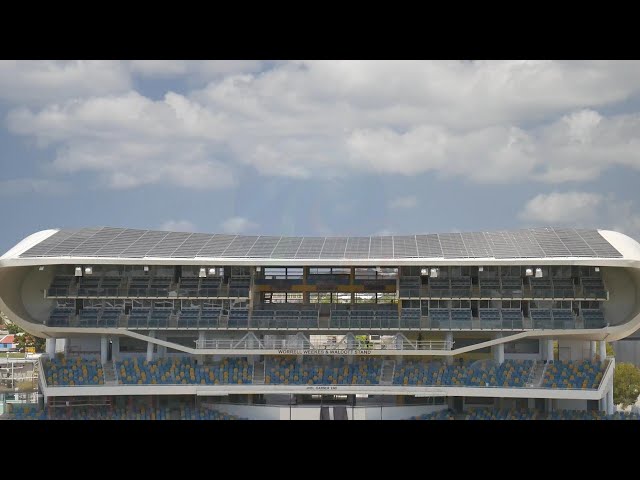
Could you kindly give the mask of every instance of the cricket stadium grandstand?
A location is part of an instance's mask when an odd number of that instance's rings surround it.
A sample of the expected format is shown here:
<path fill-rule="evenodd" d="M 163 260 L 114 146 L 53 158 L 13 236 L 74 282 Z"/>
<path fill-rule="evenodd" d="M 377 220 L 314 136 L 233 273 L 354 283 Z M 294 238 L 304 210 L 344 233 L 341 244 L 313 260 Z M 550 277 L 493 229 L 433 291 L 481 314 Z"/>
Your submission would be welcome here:
<path fill-rule="evenodd" d="M 358 237 L 302 237 L 212 234 L 102 227 L 40 231 L 27 237 L 0 258 L 0 309 L 5 317 L 35 336 L 46 338 L 46 352 L 38 361 L 39 404 L 12 407 L 12 418 L 95 419 L 551 419 L 631 418 L 616 412 L 613 397 L 614 358 L 606 355 L 606 344 L 631 336 L 640 326 L 640 243 L 620 233 L 605 230 L 545 227 L 510 231 Z"/>

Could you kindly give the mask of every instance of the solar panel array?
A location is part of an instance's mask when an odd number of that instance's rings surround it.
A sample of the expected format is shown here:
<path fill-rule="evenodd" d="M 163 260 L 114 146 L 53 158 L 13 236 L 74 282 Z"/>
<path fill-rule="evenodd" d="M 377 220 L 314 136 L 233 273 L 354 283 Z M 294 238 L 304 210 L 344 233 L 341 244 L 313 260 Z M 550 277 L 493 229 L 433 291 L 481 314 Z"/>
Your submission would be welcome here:
<path fill-rule="evenodd" d="M 74 257 L 155 258 L 241 258 L 300 259 L 368 259 L 435 258 L 453 259 L 470 258 L 526 258 L 583 257 L 618 258 L 623 257 L 597 230 L 547 227 L 510 231 L 362 237 L 300 237 L 250 236 L 157 231 L 103 227 L 59 231 L 20 255 L 22 258 L 67 256 Z"/>

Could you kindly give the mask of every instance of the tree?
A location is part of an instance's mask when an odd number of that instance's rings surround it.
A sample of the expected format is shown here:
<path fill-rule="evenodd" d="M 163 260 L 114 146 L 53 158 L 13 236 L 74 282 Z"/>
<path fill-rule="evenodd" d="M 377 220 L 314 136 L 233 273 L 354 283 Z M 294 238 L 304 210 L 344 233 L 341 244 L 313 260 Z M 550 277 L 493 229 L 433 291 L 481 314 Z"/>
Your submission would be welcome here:
<path fill-rule="evenodd" d="M 615 365 L 614 380 L 614 405 L 622 404 L 623 408 L 633 404 L 636 402 L 640 393 L 640 369 L 630 363 L 620 363 Z"/>
<path fill-rule="evenodd" d="M 36 337 L 26 332 L 14 323 L 6 325 L 9 333 L 15 335 L 15 342 L 17 347 L 19 351 L 24 352 L 27 347 L 34 347 L 36 353 L 44 352 L 46 343 L 44 338 Z"/>

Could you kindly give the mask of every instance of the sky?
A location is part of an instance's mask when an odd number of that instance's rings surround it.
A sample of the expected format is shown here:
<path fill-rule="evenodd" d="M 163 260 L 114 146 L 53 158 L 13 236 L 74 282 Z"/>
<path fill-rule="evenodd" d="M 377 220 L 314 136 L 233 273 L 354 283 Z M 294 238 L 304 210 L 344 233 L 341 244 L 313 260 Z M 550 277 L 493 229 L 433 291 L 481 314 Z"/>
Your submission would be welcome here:
<path fill-rule="evenodd" d="M 286 235 L 371 235 L 486 231 L 551 225 L 614 229 L 640 240 L 640 61 L 148 61 L 0 61 L 0 251 L 6 251 L 27 235 L 43 229 L 106 226 L 220 233 Z"/>

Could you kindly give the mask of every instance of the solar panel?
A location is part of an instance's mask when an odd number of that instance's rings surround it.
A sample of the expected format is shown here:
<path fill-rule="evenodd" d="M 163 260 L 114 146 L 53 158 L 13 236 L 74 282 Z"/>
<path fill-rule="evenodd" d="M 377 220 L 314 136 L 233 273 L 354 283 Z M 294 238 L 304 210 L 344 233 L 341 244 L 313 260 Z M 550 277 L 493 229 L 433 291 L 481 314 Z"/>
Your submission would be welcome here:
<path fill-rule="evenodd" d="M 416 240 L 418 252 L 419 257 L 432 258 L 442 258 L 443 256 L 442 245 L 441 247 L 439 236 L 436 234 L 430 234 L 426 235 L 416 235 Z"/>
<path fill-rule="evenodd" d="M 444 258 L 467 258 L 468 254 L 467 250 L 462 239 L 462 235 L 459 233 L 450 233 L 448 234 L 439 234 L 440 241 L 442 248 Z"/>
<path fill-rule="evenodd" d="M 530 230 L 518 230 L 520 231 L 508 232 L 504 232 L 512 241 L 515 247 L 518 257 L 525 258 L 539 258 L 544 256 L 545 254 L 535 235 Z"/>
<path fill-rule="evenodd" d="M 345 258 L 369 258 L 369 253 L 370 237 L 349 237 L 347 243 L 345 254 Z"/>
<path fill-rule="evenodd" d="M 371 241 L 370 248 L 369 258 L 393 258 L 393 242 L 392 237 L 387 236 L 385 237 L 371 237 Z"/>
<path fill-rule="evenodd" d="M 303 237 L 282 237 L 278 244 L 274 249 L 271 255 L 271 258 L 295 258 L 297 252 L 302 242 Z"/>
<path fill-rule="evenodd" d="M 602 257 L 619 258 L 623 255 L 615 249 L 597 230 L 580 229 L 575 232 L 585 241 L 598 257 Z"/>
<path fill-rule="evenodd" d="M 344 258 L 348 239 L 345 237 L 326 237 L 320 256 L 320 258 Z"/>
<path fill-rule="evenodd" d="M 147 252 L 145 256 L 150 257 L 171 257 L 172 253 L 180 247 L 191 234 L 183 232 L 169 232 L 165 237 Z"/>
<path fill-rule="evenodd" d="M 117 257 L 143 235 L 147 230 L 129 229 L 123 229 L 119 234 L 115 236 L 107 243 L 96 251 L 95 255 L 101 257 Z"/>
<path fill-rule="evenodd" d="M 468 256 L 472 258 L 481 258 L 492 257 L 493 254 L 488 242 L 483 232 L 477 232 L 473 233 L 462 233 L 462 240 L 468 253 Z"/>
<path fill-rule="evenodd" d="M 151 257 L 166 258 L 257 258 L 336 259 L 449 258 L 529 258 L 584 257 L 618 258 L 623 257 L 597 230 L 547 227 L 507 231 L 361 237 L 298 237 L 252 236 L 155 231 L 106 227 L 60 230 L 20 255 L 24 258 L 61 256 L 135 258 Z"/>
<path fill-rule="evenodd" d="M 494 258 L 518 258 L 518 252 L 510 236 L 509 238 L 508 232 L 499 231 L 497 232 L 486 232 L 485 237 L 489 246 L 493 253 Z"/>
<path fill-rule="evenodd" d="M 418 257 L 418 250 L 416 240 L 416 236 L 394 236 L 393 238 L 394 258 Z"/>
<path fill-rule="evenodd" d="M 105 227 L 74 249 L 69 251 L 69 255 L 74 256 L 96 256 L 98 251 L 114 239 L 126 229 L 118 228 Z"/>
<path fill-rule="evenodd" d="M 57 245 L 62 241 L 68 238 L 76 232 L 78 231 L 74 229 L 73 230 L 69 229 L 70 230 L 60 230 L 47 238 L 41 242 L 35 245 L 21 254 L 21 257 L 29 257 L 46 256 L 46 254 L 53 246 Z"/>
<path fill-rule="evenodd" d="M 279 242 L 282 237 L 272 236 L 260 236 L 248 252 L 247 255 L 248 257 L 261 258 L 266 258 L 270 257 L 273 251 Z"/>
<path fill-rule="evenodd" d="M 323 246 L 325 241 L 325 237 L 303 237 L 303 239 L 294 258 L 315 259 L 319 258 Z"/>
<path fill-rule="evenodd" d="M 596 255 L 594 251 L 580 235 L 573 229 L 556 228 L 555 232 L 573 257 L 592 257 Z"/>
<path fill-rule="evenodd" d="M 141 258 L 165 237 L 167 236 L 169 232 L 159 231 L 147 231 L 121 253 L 121 257 Z"/>
<path fill-rule="evenodd" d="M 546 228 L 536 228 L 531 230 L 535 239 L 538 243 L 545 257 L 563 257 L 570 256 L 570 253 L 553 229 L 548 227 Z"/>
<path fill-rule="evenodd" d="M 211 237 L 209 241 L 202 248 L 198 253 L 197 257 L 217 257 L 221 256 L 231 243 L 238 235 L 228 235 L 216 234 Z"/>
<path fill-rule="evenodd" d="M 47 256 L 69 256 L 71 251 L 79 246 L 101 230 L 100 228 L 83 228 L 51 248 L 51 249 L 47 251 Z"/>
<path fill-rule="evenodd" d="M 175 250 L 171 256 L 175 258 L 190 258 L 195 257 L 208 241 L 212 238 L 212 234 L 194 233 L 189 237 Z"/>
<path fill-rule="evenodd" d="M 247 256 L 248 252 L 258 239 L 258 236 L 237 236 L 231 243 L 221 256 L 226 257 L 243 257 Z"/>

